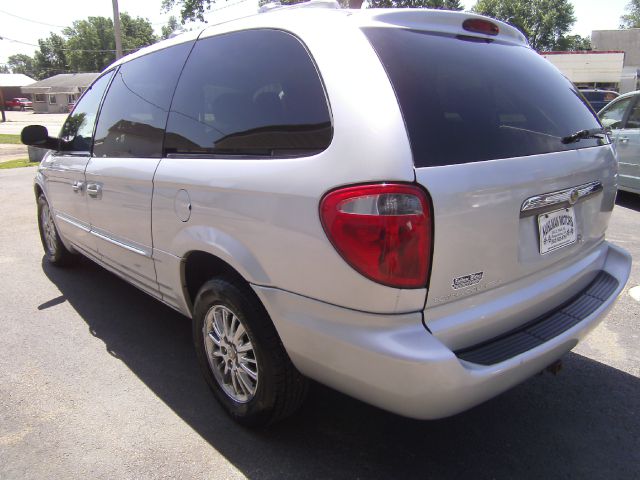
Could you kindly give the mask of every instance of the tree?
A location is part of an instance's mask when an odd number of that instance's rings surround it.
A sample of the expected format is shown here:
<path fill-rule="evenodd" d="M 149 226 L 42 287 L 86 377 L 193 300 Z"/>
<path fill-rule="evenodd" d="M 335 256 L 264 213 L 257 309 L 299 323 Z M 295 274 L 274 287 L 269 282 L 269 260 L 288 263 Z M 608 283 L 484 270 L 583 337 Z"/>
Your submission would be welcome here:
<path fill-rule="evenodd" d="M 122 35 L 122 42 L 124 53 L 130 53 L 143 47 L 157 42 L 158 38 L 154 33 L 151 23 L 146 19 L 140 17 L 132 18 L 128 13 L 122 13 L 120 16 Z M 111 36 L 114 38 L 114 50 L 115 48 L 115 37 Z"/>
<path fill-rule="evenodd" d="M 24 73 L 36 79 L 46 78 L 60 73 L 77 72 L 100 72 L 115 60 L 115 43 L 113 22 L 111 18 L 103 17 L 90 17 L 85 20 L 75 21 L 72 26 L 64 28 L 61 35 L 51 33 L 49 37 L 38 41 L 39 47 L 33 58 L 23 54 L 14 55 L 9 58 L 8 64 L 15 73 Z M 126 13 L 120 14 L 122 34 L 122 42 L 124 53 L 130 53 L 140 48 L 154 43 L 158 40 L 149 21 L 139 17 L 134 18 Z"/>
<path fill-rule="evenodd" d="M 90 17 L 86 20 L 75 21 L 72 26 L 64 29 L 63 34 L 67 37 L 66 48 L 69 63 L 68 67 L 74 71 L 87 72 L 99 72 L 115 60 L 115 43 L 113 22 L 111 18 L 103 17 Z M 130 53 L 138 49 L 156 42 L 158 38 L 154 35 L 152 25 L 145 19 L 138 17 L 134 18 L 123 12 L 120 16 L 122 35 L 122 45 L 124 53 Z"/>
<path fill-rule="evenodd" d="M 582 37 L 579 35 L 570 35 L 568 36 L 562 37 L 559 39 L 557 49 L 564 51 L 588 51 L 592 49 L 591 41 L 589 37 Z"/>
<path fill-rule="evenodd" d="M 65 49 L 66 45 L 65 38 L 52 32 L 48 38 L 38 40 L 39 48 L 35 53 L 34 58 L 34 72 L 37 79 L 44 78 L 68 71 L 68 63 Z"/>
<path fill-rule="evenodd" d="M 166 39 L 175 31 L 179 28 L 179 24 L 175 16 L 170 16 L 167 25 L 161 27 L 161 37 L 162 39 Z"/>
<path fill-rule="evenodd" d="M 627 5 L 625 9 L 627 13 L 621 17 L 621 22 L 620 28 L 636 28 L 640 27 L 640 0 L 631 0 Z"/>
<path fill-rule="evenodd" d="M 24 74 L 32 78 L 36 78 L 36 73 L 33 58 L 28 55 L 24 54 L 14 54 L 16 55 L 9 56 L 7 64 L 13 73 L 17 73 Z"/>
<path fill-rule="evenodd" d="M 191 20 L 197 20 L 204 21 L 204 11 L 210 9 L 212 4 L 216 3 L 216 0 L 162 0 L 162 8 L 166 11 L 171 10 L 176 4 L 181 6 L 180 14 L 182 23 Z"/>
<path fill-rule="evenodd" d="M 8 65 L 0 65 L 0 73 L 5 74 L 7 74 L 12 73 Z"/>
<path fill-rule="evenodd" d="M 571 28 L 575 21 L 573 6 L 569 0 L 479 0 L 473 8 L 474 12 L 489 16 L 506 22 L 517 28 L 527 37 L 532 48 L 539 51 L 559 50 L 559 42 Z"/>
<path fill-rule="evenodd" d="M 369 3 L 371 8 L 427 8 L 459 11 L 463 10 L 463 6 L 460 4 L 460 0 L 371 0 Z"/>

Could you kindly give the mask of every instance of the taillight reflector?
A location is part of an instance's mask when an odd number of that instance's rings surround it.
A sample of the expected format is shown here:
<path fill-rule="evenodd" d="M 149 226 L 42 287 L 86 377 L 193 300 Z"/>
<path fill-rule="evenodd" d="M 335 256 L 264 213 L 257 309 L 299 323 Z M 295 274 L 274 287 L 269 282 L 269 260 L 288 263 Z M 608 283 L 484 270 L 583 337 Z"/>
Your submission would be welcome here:
<path fill-rule="evenodd" d="M 397 184 L 378 184 L 342 188 L 329 193 L 321 200 L 320 213 L 324 230 L 338 252 L 354 269 L 374 281 L 388 286 L 400 288 L 421 288 L 426 286 L 431 252 L 432 236 L 431 210 L 426 193 L 416 186 Z"/>
<path fill-rule="evenodd" d="M 499 34 L 499 27 L 495 24 L 487 20 L 481 19 L 468 19 L 463 22 L 463 28 L 468 31 L 476 33 L 480 33 L 494 36 Z"/>

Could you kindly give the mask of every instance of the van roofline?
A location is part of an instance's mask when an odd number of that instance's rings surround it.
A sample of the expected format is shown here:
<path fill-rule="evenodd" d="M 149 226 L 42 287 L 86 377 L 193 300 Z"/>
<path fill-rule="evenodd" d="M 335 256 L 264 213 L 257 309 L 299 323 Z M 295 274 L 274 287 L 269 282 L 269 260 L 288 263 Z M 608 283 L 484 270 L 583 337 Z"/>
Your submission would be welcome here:
<path fill-rule="evenodd" d="M 356 28 L 371 27 L 406 28 L 456 35 L 463 35 L 493 40 L 497 39 L 506 42 L 529 47 L 526 37 L 514 27 L 504 22 L 474 13 L 423 8 L 393 8 L 349 9 L 335 8 L 332 1 L 318 0 L 292 5 L 285 5 L 236 19 L 226 20 L 184 33 L 143 48 L 118 60 L 107 67 L 105 72 L 135 58 L 175 45 L 214 35 L 232 30 L 247 28 L 286 28 L 288 24 L 294 26 L 301 17 L 313 23 L 338 16 L 352 22 Z M 500 32 L 496 35 L 491 35 L 466 31 L 462 26 L 463 21 L 468 19 L 479 19 L 486 20 L 498 26 Z"/>

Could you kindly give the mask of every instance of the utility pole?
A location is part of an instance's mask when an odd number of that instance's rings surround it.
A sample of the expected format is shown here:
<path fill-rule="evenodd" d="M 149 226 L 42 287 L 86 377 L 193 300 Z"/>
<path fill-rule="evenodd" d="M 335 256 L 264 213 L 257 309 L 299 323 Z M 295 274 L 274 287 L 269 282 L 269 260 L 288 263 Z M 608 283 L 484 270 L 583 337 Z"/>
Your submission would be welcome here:
<path fill-rule="evenodd" d="M 116 60 L 122 58 L 123 54 L 122 47 L 121 32 L 120 19 L 118 5 L 118 0 L 112 0 L 114 15 L 114 30 L 116 50 Z"/>
<path fill-rule="evenodd" d="M 2 122 L 6 122 L 5 109 L 5 102 L 2 90 L 0 88 L 0 107 Z M 5 39 L 1 36 L 0 35 L 0 40 L 4 40 Z"/>
<path fill-rule="evenodd" d="M 5 107 L 5 102 L 2 90 L 0 88 L 0 107 L 2 122 L 6 122 Z"/>

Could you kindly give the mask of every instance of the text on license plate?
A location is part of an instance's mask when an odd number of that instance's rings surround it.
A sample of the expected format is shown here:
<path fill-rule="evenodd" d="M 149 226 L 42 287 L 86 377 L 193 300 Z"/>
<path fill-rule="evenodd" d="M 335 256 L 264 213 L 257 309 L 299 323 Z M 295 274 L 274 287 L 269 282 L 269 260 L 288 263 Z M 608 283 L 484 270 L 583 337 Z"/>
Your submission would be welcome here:
<path fill-rule="evenodd" d="M 542 214 L 538 216 L 540 254 L 545 254 L 568 245 L 575 243 L 577 238 L 577 231 L 575 219 L 575 215 L 573 207 L 570 207 Z"/>

